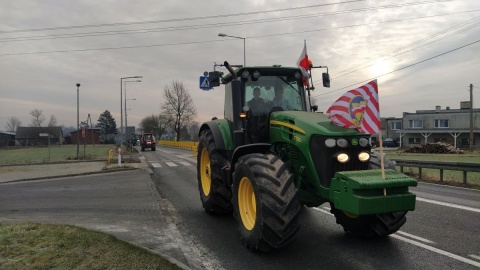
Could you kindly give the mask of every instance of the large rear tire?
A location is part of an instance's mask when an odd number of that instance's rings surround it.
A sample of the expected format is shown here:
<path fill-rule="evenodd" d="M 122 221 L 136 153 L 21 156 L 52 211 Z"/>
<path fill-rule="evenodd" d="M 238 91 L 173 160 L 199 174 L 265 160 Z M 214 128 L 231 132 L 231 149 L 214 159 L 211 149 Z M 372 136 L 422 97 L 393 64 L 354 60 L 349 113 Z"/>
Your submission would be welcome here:
<path fill-rule="evenodd" d="M 383 237 L 396 232 L 405 224 L 407 211 L 389 213 L 373 215 L 356 216 L 336 209 L 332 202 L 331 204 L 330 202 L 331 208 L 330 212 L 336 217 L 336 223 L 341 225 L 345 232 L 358 236 L 367 237 Z M 380 169 L 380 155 L 375 152 L 371 152 L 371 156 L 369 164 L 369 169 Z M 388 159 L 389 158 L 384 157 L 384 165 L 385 169 L 391 169 L 395 170 L 395 162 Z"/>
<path fill-rule="evenodd" d="M 231 190 L 227 187 L 226 182 L 222 177 L 222 173 L 221 168 L 225 166 L 228 160 L 218 151 L 212 132 L 209 130 L 204 130 L 200 136 L 197 155 L 197 168 L 198 186 L 203 207 L 208 214 L 226 214 L 232 212 L 231 194 Z"/>
<path fill-rule="evenodd" d="M 294 237 L 299 228 L 298 217 L 301 207 L 294 184 L 294 176 L 289 172 L 288 167 L 279 157 L 269 154 L 250 154 L 240 158 L 235 167 L 235 171 L 233 175 L 233 185 L 232 189 L 233 197 L 234 215 L 237 221 L 241 240 L 244 245 L 252 251 L 267 251 L 284 247 L 294 241 Z"/>

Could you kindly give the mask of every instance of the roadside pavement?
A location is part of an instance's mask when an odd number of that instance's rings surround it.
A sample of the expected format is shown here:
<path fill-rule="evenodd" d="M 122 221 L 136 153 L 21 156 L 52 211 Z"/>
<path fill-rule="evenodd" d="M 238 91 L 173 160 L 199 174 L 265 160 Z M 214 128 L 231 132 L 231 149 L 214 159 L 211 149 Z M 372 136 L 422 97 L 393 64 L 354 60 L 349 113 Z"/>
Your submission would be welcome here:
<path fill-rule="evenodd" d="M 0 166 L 0 222 L 22 222 L 26 221 L 69 224 L 112 234 L 120 239 L 158 254 L 184 269 L 204 269 L 198 255 L 198 251 L 189 244 L 175 224 L 176 217 L 175 211 L 169 203 L 163 199 L 157 190 L 151 176 L 152 172 L 142 155 L 138 154 L 136 162 L 122 164 L 121 168 L 116 163 L 108 164 L 104 161 L 8 166 Z M 58 178 L 58 180 L 42 180 L 42 179 Z"/>
<path fill-rule="evenodd" d="M 25 180 L 33 180 L 49 178 L 53 178 L 100 173 L 110 172 L 122 170 L 141 169 L 148 169 L 148 165 L 144 161 L 143 156 L 137 154 L 134 158 L 130 159 L 134 162 L 130 162 L 129 158 L 126 158 L 127 162 L 122 163 L 120 167 L 115 159 L 111 164 L 107 164 L 106 159 L 102 161 L 72 161 L 56 163 L 29 164 L 13 165 L 4 165 L 0 166 L 0 183 Z"/>

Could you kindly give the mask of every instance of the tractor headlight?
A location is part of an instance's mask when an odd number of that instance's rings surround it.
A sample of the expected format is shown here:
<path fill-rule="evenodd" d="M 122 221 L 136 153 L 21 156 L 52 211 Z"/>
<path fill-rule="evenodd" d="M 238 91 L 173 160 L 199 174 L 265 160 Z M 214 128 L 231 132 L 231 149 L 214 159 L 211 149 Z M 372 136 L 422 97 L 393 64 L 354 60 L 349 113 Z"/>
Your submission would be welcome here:
<path fill-rule="evenodd" d="M 362 162 L 367 162 L 369 159 L 370 158 L 370 154 L 366 152 L 361 152 L 360 154 L 359 152 L 358 159 Z"/>
<path fill-rule="evenodd" d="M 345 153 L 341 153 L 337 155 L 337 161 L 341 163 L 345 163 L 348 162 L 349 158 L 349 156 Z"/>
<path fill-rule="evenodd" d="M 244 70 L 241 76 L 242 76 L 243 79 L 247 79 L 249 76 L 250 75 L 248 70 Z"/>
<path fill-rule="evenodd" d="M 369 140 L 366 138 L 360 138 L 359 141 L 360 146 L 365 147 L 369 144 Z"/>
<path fill-rule="evenodd" d="M 257 79 L 258 78 L 261 76 L 260 72 L 257 70 L 256 69 L 253 73 L 253 78 Z"/>
<path fill-rule="evenodd" d="M 245 112 L 248 112 L 250 109 L 251 108 L 247 105 L 246 104 L 243 108 L 244 113 Z"/>
<path fill-rule="evenodd" d="M 325 146 L 329 148 L 331 148 L 335 147 L 336 143 L 336 140 L 332 138 L 328 139 L 326 139 L 325 142 Z"/>
<path fill-rule="evenodd" d="M 349 144 L 348 140 L 346 139 L 338 139 L 337 141 L 337 145 L 342 148 L 346 148 Z"/>
<path fill-rule="evenodd" d="M 296 71 L 294 75 L 295 79 L 299 79 L 303 76 L 300 74 L 301 73 L 297 71 L 297 73 Z"/>

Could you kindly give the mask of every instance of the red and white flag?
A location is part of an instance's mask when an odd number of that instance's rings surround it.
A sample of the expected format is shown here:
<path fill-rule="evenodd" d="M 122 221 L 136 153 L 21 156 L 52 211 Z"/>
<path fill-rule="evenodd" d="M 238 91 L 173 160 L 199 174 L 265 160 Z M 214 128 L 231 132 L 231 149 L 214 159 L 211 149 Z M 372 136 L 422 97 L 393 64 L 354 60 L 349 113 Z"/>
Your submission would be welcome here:
<path fill-rule="evenodd" d="M 308 81 L 309 75 L 308 71 L 310 68 L 306 45 L 306 41 L 304 41 L 304 48 L 297 62 L 297 66 L 298 66 L 302 73 L 303 79 L 305 85 L 308 85 Z"/>
<path fill-rule="evenodd" d="M 381 130 L 381 125 L 379 109 L 379 102 L 377 81 L 374 80 L 356 89 L 348 91 L 337 100 L 327 111 L 328 116 L 332 123 L 339 126 L 347 128 L 355 128 L 365 134 L 378 134 Z"/>

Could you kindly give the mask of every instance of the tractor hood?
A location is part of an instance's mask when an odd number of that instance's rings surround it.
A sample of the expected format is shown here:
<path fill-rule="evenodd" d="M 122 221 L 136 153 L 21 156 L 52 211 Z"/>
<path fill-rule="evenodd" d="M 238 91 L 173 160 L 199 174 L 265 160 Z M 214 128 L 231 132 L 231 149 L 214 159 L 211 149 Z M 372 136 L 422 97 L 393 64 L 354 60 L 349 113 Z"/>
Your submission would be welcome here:
<path fill-rule="evenodd" d="M 299 111 L 282 111 L 278 112 L 273 112 L 270 116 L 270 126 L 282 126 L 293 130 L 304 135 L 309 135 L 316 134 L 328 136 L 350 136 L 361 135 L 361 133 L 355 129 L 344 128 L 330 123 L 330 121 L 326 114 L 300 111 Z"/>

